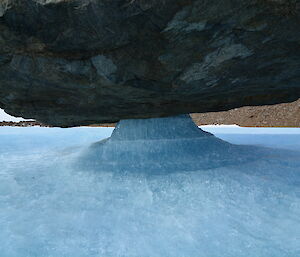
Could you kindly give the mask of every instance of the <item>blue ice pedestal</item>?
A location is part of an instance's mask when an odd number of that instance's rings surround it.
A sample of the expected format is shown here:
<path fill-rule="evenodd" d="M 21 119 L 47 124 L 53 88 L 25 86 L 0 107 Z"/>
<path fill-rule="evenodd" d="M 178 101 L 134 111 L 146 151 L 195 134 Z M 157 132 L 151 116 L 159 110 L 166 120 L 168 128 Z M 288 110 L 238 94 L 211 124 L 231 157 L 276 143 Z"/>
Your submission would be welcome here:
<path fill-rule="evenodd" d="M 118 123 L 110 138 L 101 141 L 91 146 L 88 150 L 84 152 L 80 159 L 81 167 L 104 170 L 148 172 L 169 172 L 213 168 L 235 164 L 242 162 L 246 162 L 255 158 L 251 147 L 233 145 L 218 138 L 213 135 L 198 128 L 192 120 L 189 115 L 181 115 L 173 117 L 144 119 L 123 120 Z"/>

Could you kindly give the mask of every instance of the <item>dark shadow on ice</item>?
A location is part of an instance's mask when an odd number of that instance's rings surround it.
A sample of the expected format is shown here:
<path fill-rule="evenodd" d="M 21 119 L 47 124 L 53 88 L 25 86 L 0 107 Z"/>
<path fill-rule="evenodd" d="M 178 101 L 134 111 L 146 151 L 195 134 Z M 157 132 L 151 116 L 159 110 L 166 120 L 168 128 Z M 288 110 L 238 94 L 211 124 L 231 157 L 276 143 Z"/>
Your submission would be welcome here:
<path fill-rule="evenodd" d="M 75 166 L 81 170 L 125 172 L 140 172 L 152 174 L 170 173 L 181 171 L 190 171 L 240 165 L 266 158 L 275 158 L 285 156 L 291 156 L 292 159 L 294 154 L 286 153 L 292 151 L 278 150 L 273 150 L 263 147 L 235 145 L 224 141 L 207 132 L 205 132 L 197 127 L 188 115 L 174 116 L 176 117 L 130 120 L 124 120 L 119 122 L 111 137 L 94 144 L 80 154 Z M 295 158 L 299 158 L 299 154 L 295 154 Z"/>

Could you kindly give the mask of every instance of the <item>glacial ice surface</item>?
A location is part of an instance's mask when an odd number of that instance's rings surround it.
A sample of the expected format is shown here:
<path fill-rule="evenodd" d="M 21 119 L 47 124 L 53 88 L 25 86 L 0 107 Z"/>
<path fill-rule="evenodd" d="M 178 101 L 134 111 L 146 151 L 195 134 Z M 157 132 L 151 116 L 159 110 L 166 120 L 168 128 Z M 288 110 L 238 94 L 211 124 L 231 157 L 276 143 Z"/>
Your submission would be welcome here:
<path fill-rule="evenodd" d="M 197 130 L 189 120 L 178 117 L 170 122 L 160 122 L 143 128 L 144 122 L 134 125 L 128 121 L 120 123 L 120 129 L 115 131 L 112 139 L 96 142 L 111 135 L 112 128 L 76 128 L 70 129 L 48 128 L 18 128 L 0 127 L 0 257 L 86 257 L 107 257 L 111 256 L 146 257 L 162 256 L 167 257 L 233 257 L 296 257 L 300 255 L 300 129 L 291 130 L 287 129 L 269 129 L 217 128 L 206 128 L 222 139 Z M 189 155 L 199 159 L 198 165 L 194 160 L 189 167 Z M 240 145 L 232 145 L 220 139 Z M 143 156 L 147 157 L 142 164 Z"/>

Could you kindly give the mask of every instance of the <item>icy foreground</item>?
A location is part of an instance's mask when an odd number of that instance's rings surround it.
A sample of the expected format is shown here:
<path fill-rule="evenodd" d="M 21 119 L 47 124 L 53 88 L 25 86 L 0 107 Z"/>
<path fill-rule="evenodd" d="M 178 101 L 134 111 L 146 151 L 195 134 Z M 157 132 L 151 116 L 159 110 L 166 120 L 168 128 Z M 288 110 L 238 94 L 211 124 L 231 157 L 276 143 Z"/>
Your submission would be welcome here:
<path fill-rule="evenodd" d="M 159 123 L 152 120 L 144 128 L 145 122 L 133 125 L 130 121 L 121 122 L 111 139 L 95 143 L 111 134 L 112 128 L 98 128 L 55 129 L 47 128 L 0 128 L 0 257 L 22 257 L 43 256 L 47 257 L 80 256 L 130 256 L 145 257 L 159 256 L 216 257 L 220 256 L 277 257 L 300 257 L 300 131 L 284 129 L 277 130 L 249 129 L 246 135 L 243 128 L 209 128 L 217 135 L 233 143 L 261 144 L 272 148 L 232 145 L 198 129 L 183 116 L 174 118 L 171 123 L 161 119 Z"/>

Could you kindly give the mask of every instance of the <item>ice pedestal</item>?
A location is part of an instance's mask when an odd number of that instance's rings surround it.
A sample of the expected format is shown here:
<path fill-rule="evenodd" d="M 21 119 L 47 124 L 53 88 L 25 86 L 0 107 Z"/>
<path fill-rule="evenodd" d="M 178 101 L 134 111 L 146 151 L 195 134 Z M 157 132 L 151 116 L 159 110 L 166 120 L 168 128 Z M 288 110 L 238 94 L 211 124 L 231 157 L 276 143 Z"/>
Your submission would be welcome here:
<path fill-rule="evenodd" d="M 233 145 L 222 140 L 198 128 L 191 119 L 189 115 L 179 115 L 174 117 L 146 119 L 124 120 L 118 123 L 111 137 L 94 144 L 86 151 L 82 155 L 80 159 L 81 167 L 105 170 L 156 172 L 169 172 L 191 170 L 197 170 L 203 168 L 212 168 L 245 162 L 257 158 L 253 153 L 249 147 Z"/>

